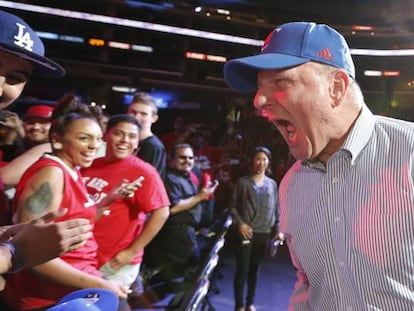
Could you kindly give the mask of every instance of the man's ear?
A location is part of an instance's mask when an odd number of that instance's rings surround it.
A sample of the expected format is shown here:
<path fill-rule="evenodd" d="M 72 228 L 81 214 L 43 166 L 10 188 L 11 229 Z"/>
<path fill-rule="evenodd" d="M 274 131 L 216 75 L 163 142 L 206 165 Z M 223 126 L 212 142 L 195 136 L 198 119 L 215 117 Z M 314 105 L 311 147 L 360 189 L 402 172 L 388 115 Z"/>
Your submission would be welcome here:
<path fill-rule="evenodd" d="M 152 123 L 156 123 L 158 121 L 159 117 L 159 115 L 157 114 L 153 114 L 152 119 Z"/>
<path fill-rule="evenodd" d="M 339 106 L 341 103 L 347 91 L 350 84 L 350 78 L 346 72 L 342 70 L 337 70 L 334 75 L 334 77 L 332 81 L 330 90 L 330 94 L 333 99 L 333 102 L 334 106 Z"/>

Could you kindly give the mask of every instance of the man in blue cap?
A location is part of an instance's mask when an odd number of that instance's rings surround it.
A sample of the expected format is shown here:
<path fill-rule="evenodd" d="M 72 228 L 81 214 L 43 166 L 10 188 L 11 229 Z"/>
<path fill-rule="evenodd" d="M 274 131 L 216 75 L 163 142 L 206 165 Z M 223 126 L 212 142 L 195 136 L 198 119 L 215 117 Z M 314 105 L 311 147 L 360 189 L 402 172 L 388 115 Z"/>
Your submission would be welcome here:
<path fill-rule="evenodd" d="M 355 79 L 355 70 L 348 46 L 343 36 L 329 26 L 307 22 L 294 22 L 278 26 L 266 39 L 259 55 L 231 60 L 225 64 L 224 75 L 229 86 L 242 92 L 256 92 L 254 104 L 279 130 L 290 149 L 291 154 L 298 160 L 290 169 L 280 184 L 280 231 L 284 233 L 298 278 L 290 303 L 290 310 L 414 310 L 414 304 L 414 139 L 414 123 L 373 115 L 364 102 L 363 94 Z"/>
<path fill-rule="evenodd" d="M 10 272 L 15 270 L 40 264 L 71 250 L 75 249 L 84 244 L 91 234 L 91 226 L 87 219 L 75 219 L 67 221 L 53 223 L 53 219 L 64 216 L 65 210 L 58 213 L 51 213 L 34 222 L 5 227 L 0 227 L 0 273 Z M 33 76 L 59 77 L 65 74 L 64 69 L 56 63 L 44 56 L 44 45 L 30 26 L 20 18 L 4 11 L 0 11 L 0 109 L 4 109 L 19 97 L 29 79 Z M 7 170 L 5 165 L 1 173 L 1 177 L 5 174 L 13 174 L 14 169 Z M 3 185 L 0 177 L 0 189 Z M 34 157 L 33 161 L 38 157 Z"/>

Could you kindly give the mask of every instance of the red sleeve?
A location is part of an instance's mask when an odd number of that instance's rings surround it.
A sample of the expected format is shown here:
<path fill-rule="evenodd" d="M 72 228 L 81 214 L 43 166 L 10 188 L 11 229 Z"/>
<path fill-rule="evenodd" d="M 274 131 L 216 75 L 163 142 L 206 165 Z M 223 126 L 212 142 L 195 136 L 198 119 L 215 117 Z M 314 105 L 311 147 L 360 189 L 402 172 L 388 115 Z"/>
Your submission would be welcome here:
<path fill-rule="evenodd" d="M 142 183 L 142 187 L 137 190 L 134 198 L 137 205 L 143 207 L 143 212 L 147 213 L 159 208 L 167 206 L 170 206 L 170 201 L 167 194 L 165 187 L 158 173 L 148 174 Z"/>

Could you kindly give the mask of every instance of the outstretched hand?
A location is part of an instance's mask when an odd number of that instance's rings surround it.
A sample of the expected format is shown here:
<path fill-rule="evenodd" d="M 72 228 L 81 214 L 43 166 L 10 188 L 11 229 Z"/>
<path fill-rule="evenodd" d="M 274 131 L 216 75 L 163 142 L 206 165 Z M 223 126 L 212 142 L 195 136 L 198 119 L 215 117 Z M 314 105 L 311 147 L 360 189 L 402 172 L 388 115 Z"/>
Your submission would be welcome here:
<path fill-rule="evenodd" d="M 23 223 L 0 228 L 0 242 L 11 240 L 16 248 L 16 254 L 23 267 L 29 267 L 41 264 L 65 253 L 76 249 L 85 244 L 88 239 L 92 236 L 91 227 L 89 220 L 80 218 L 57 222 L 52 222 L 67 213 L 67 209 L 63 209 L 59 211 L 49 213 L 40 218 L 27 223 Z"/>

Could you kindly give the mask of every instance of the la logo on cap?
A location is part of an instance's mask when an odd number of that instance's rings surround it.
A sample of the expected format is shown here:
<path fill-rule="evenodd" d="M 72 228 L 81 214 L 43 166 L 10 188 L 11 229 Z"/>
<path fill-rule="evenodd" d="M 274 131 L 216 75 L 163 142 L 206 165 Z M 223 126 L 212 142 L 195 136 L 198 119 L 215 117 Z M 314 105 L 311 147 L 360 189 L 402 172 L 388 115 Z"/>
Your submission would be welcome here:
<path fill-rule="evenodd" d="M 33 52 L 33 48 L 34 42 L 31 38 L 30 33 L 26 31 L 25 33 L 25 25 L 19 24 L 21 23 L 16 23 L 16 25 L 18 28 L 18 34 L 13 38 L 15 39 L 14 44 L 15 44 L 29 51 Z"/>

